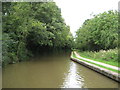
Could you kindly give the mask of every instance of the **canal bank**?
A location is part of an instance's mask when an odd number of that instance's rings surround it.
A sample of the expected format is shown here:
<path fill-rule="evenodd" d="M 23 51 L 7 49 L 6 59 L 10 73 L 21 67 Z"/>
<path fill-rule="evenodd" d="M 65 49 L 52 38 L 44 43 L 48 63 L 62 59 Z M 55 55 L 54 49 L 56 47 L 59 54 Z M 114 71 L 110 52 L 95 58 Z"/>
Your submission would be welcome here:
<path fill-rule="evenodd" d="M 110 71 L 115 69 L 119 71 L 119 67 L 118 69 L 115 67 L 101 63 L 95 61 L 91 61 L 93 60 L 83 58 L 76 53 L 77 52 L 72 52 L 71 56 L 71 60 L 72 60 L 81 64 L 82 65 L 83 65 L 97 72 L 102 74 L 103 75 L 108 77 L 118 82 L 120 82 L 120 78 L 119 73 L 112 71 Z M 101 65 L 96 64 L 98 63 Z M 105 67 L 107 68 L 102 68 Z"/>
<path fill-rule="evenodd" d="M 61 52 L 55 52 L 51 53 L 45 52 L 47 53 L 39 54 L 38 56 L 34 57 L 27 61 L 9 65 L 2 69 L 2 87 L 5 88 L 118 88 L 118 83 L 115 81 L 104 76 L 100 74 L 95 72 L 92 70 L 72 61 L 70 59 L 71 52 L 66 52 L 59 51 Z"/>

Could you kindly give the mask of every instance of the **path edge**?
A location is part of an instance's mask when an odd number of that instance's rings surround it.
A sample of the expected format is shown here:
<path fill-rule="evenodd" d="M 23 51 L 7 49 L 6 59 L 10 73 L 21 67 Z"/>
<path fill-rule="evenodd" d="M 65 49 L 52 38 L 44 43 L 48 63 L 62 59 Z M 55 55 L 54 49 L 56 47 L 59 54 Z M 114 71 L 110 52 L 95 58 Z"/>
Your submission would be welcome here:
<path fill-rule="evenodd" d="M 114 80 L 118 82 L 120 82 L 120 74 L 114 72 L 100 67 L 89 63 L 78 59 L 73 57 L 72 58 L 72 53 L 70 59 L 73 61 L 78 63 L 90 69 L 103 75 L 108 77 L 109 78 Z"/>

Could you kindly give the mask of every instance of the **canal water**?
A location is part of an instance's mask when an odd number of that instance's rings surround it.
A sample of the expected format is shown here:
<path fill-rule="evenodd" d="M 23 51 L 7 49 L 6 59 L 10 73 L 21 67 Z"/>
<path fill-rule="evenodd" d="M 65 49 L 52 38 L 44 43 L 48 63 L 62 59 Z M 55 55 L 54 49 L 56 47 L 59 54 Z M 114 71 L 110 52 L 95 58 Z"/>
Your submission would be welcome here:
<path fill-rule="evenodd" d="M 46 54 L 46 53 L 38 55 L 30 60 L 25 62 L 20 62 L 20 63 L 8 65 L 7 67 L 3 69 L 2 78 L 3 79 L 2 83 L 2 87 L 5 88 L 118 88 L 118 84 L 117 82 L 106 77 L 85 67 L 77 63 L 70 60 L 70 52 L 58 52 L 56 53 L 52 53 Z"/>

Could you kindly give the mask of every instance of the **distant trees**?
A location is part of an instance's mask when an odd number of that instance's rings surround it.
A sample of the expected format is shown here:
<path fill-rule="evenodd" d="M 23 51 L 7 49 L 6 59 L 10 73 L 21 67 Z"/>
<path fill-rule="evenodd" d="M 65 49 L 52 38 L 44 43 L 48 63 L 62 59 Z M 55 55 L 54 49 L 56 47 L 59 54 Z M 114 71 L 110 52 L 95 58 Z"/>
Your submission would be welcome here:
<path fill-rule="evenodd" d="M 2 7 L 3 28 L 3 65 L 10 63 L 17 62 L 25 60 L 32 54 L 31 52 L 37 47 L 41 47 L 41 46 L 45 47 L 58 48 L 70 48 L 72 47 L 73 39 L 72 35 L 70 32 L 70 27 L 65 24 L 64 20 L 61 15 L 61 11 L 56 5 L 54 2 L 31 2 L 3 2 L 2 5 L 3 9 Z"/>
<path fill-rule="evenodd" d="M 82 27 L 79 28 L 76 33 L 76 44 L 77 48 L 81 49 L 82 50 L 93 50 L 97 51 L 101 49 L 108 50 L 106 49 L 111 49 L 117 47 L 118 41 L 118 13 L 119 12 L 115 11 L 110 10 L 110 11 L 102 13 L 99 14 L 94 16 L 94 18 L 86 20 L 82 26 Z"/>

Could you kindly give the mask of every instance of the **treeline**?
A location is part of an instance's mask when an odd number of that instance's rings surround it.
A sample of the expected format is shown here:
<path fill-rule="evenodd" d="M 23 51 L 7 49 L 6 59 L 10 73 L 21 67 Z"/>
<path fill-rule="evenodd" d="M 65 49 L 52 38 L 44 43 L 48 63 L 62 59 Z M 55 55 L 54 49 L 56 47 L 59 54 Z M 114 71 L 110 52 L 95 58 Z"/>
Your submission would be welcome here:
<path fill-rule="evenodd" d="M 6 65 L 9 63 L 13 63 L 26 60 L 31 56 L 32 56 L 34 51 L 38 50 L 40 51 L 41 49 L 45 47 L 46 48 L 71 48 L 73 43 L 73 38 L 71 33 L 70 32 L 70 27 L 65 24 L 64 20 L 61 15 L 61 11 L 60 8 L 58 8 L 54 2 L 12 2 L 3 2 L 2 5 L 2 13 L 3 35 L 2 33 L 3 39 L 3 51 L 2 49 L 3 57 L 2 62 L 4 67 Z"/>
<path fill-rule="evenodd" d="M 87 19 L 79 29 L 77 30 L 76 35 L 76 48 L 80 49 L 78 50 L 87 51 L 85 50 L 92 51 L 98 51 L 102 49 L 103 50 L 107 50 L 116 48 L 118 45 L 118 12 L 116 11 L 110 10 L 110 11 L 98 14 L 99 15 L 93 15 L 95 16 L 91 19 Z"/>

